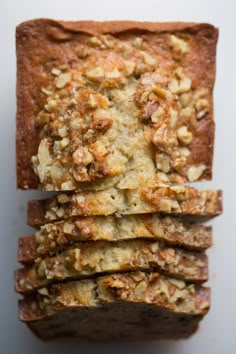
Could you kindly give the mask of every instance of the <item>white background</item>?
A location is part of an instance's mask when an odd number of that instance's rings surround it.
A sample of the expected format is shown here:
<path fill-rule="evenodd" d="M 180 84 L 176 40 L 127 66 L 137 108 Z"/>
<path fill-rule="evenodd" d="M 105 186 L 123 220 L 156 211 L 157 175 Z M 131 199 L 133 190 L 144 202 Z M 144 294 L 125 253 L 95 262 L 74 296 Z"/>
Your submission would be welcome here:
<path fill-rule="evenodd" d="M 28 0 L 0 0 L 0 201 L 1 205 L 0 214 L 1 221 L 0 234 L 0 354 L 27 354 L 96 353 L 109 354 L 124 353 L 147 354 L 158 353 L 167 354 L 171 353 L 180 354 L 188 353 L 195 354 L 231 354 L 236 353 L 236 242 L 235 212 L 236 198 L 235 192 L 236 170 L 236 70 L 236 10 L 235 1 L 179 0 L 139 0 L 100 1 L 84 0 L 42 0 L 38 1 Z M 26 215 L 26 200 L 40 195 L 34 192 L 17 192 L 15 185 L 15 76 L 15 26 L 25 20 L 39 17 L 49 17 L 57 19 L 77 20 L 86 19 L 107 20 L 120 19 L 160 21 L 185 21 L 210 22 L 220 28 L 220 35 L 217 58 L 217 77 L 215 89 L 215 102 L 216 138 L 213 182 L 199 183 L 200 187 L 219 188 L 224 189 L 224 215 L 214 221 L 214 246 L 209 253 L 212 294 L 212 308 L 197 334 L 189 340 L 176 342 L 128 343 L 103 344 L 66 341 L 43 343 L 32 335 L 25 325 L 18 321 L 17 308 L 17 296 L 14 292 L 13 283 L 13 271 L 16 267 L 17 237 L 30 231 L 30 228 L 25 225 Z"/>

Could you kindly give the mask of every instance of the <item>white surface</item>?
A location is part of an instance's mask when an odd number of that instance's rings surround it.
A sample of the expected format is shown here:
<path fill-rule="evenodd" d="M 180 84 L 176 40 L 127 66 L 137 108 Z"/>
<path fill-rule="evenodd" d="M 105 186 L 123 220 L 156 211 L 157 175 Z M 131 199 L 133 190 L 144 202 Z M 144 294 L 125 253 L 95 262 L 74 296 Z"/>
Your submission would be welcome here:
<path fill-rule="evenodd" d="M 102 0 L 96 1 L 86 0 L 82 1 L 44 0 L 0 0 L 0 32 L 1 36 L 0 47 L 1 58 L 0 65 L 0 105 L 1 109 L 0 130 L 0 189 L 1 207 L 0 260 L 0 353 L 8 354 L 69 353 L 125 353 L 146 354 L 159 353 L 166 354 L 173 353 L 177 354 L 184 353 L 232 354 L 236 352 L 236 307 L 235 303 L 236 295 L 235 269 L 236 270 L 235 197 L 236 165 L 235 161 L 236 145 L 236 118 L 235 97 L 236 75 L 235 67 L 236 55 L 235 37 L 236 29 L 235 10 L 235 1 L 179 0 L 172 1 L 164 0 L 153 0 L 134 1 L 122 0 L 114 2 Z M 212 296 L 212 308 L 197 334 L 187 341 L 150 343 L 82 344 L 68 341 L 45 344 L 35 338 L 24 325 L 19 322 L 17 316 L 17 299 L 13 287 L 13 271 L 16 266 L 17 237 L 31 230 L 25 224 L 27 199 L 40 195 L 33 192 L 17 192 L 15 188 L 15 148 L 14 144 L 15 126 L 15 26 L 25 20 L 38 17 L 47 17 L 70 20 L 91 19 L 104 20 L 123 19 L 159 21 L 184 21 L 211 22 L 220 28 L 220 38 L 218 47 L 217 78 L 215 94 L 216 143 L 215 147 L 214 182 L 200 184 L 201 187 L 220 188 L 224 189 L 224 215 L 214 221 L 214 246 L 210 252 Z"/>

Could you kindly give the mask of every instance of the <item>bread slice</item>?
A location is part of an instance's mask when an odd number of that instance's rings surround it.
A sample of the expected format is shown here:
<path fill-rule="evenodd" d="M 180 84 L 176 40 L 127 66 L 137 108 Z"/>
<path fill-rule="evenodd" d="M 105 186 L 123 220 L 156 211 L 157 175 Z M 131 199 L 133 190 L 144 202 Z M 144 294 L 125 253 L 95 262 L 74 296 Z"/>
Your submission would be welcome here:
<path fill-rule="evenodd" d="M 114 216 L 104 216 L 82 217 L 50 223 L 43 226 L 33 235 L 25 236 L 18 238 L 18 261 L 25 264 L 32 262 L 37 258 L 47 255 L 52 255 L 72 245 L 77 241 L 97 241 L 101 240 L 114 242 L 123 240 L 140 239 L 148 239 L 165 241 L 167 244 L 180 246 L 188 249 L 197 250 L 202 250 L 211 246 L 212 242 L 212 227 L 203 225 L 191 223 L 179 217 L 161 216 L 157 214 L 144 214 L 142 215 L 129 215 L 118 218 Z"/>
<path fill-rule="evenodd" d="M 135 188 L 151 180 L 161 182 L 180 183 L 211 179 L 214 133 L 212 94 L 215 77 L 215 59 L 218 30 L 210 24 L 181 23 L 103 22 L 62 22 L 43 19 L 24 22 L 16 28 L 17 71 L 17 184 L 19 188 L 26 189 L 60 190 L 103 189 L 114 187 L 120 189 Z"/>
<path fill-rule="evenodd" d="M 77 281 L 60 284 L 55 284 L 47 288 L 40 289 L 38 294 L 19 301 L 19 320 L 26 322 L 35 334 L 44 339 L 50 339 L 56 337 L 77 337 L 83 340 L 104 340 L 123 339 L 134 340 L 171 338 L 175 339 L 188 337 L 196 331 L 199 322 L 208 311 L 210 304 L 210 289 L 163 276 L 158 273 L 146 274 L 142 272 L 115 274 L 95 279 Z"/>
<path fill-rule="evenodd" d="M 82 215 L 88 216 L 95 215 L 109 215 L 114 214 L 119 215 L 136 214 L 155 213 L 157 212 L 165 214 L 178 215 L 182 216 L 185 215 L 209 218 L 218 215 L 222 213 L 222 192 L 215 190 L 200 191 L 188 186 L 182 186 L 154 185 L 146 188 L 130 190 L 118 190 L 114 188 L 96 192 L 88 191 L 71 194 L 60 194 L 49 199 L 43 200 L 34 200 L 29 202 L 28 207 L 28 224 L 32 226 L 40 225 L 55 221 Z"/>
<path fill-rule="evenodd" d="M 77 243 L 55 256 L 36 259 L 34 264 L 17 270 L 15 274 L 16 286 L 17 292 L 31 292 L 50 283 L 58 280 L 63 281 L 70 279 L 74 279 L 90 277 L 98 273 L 108 273 L 124 271 L 141 270 L 160 269 L 160 271 L 175 277 L 184 279 L 188 281 L 198 281 L 202 282 L 208 280 L 208 266 L 206 254 L 197 252 L 184 250 L 180 248 L 169 247 L 158 241 L 154 242 L 147 240 L 133 240 L 131 241 L 120 241 L 113 243 L 104 241 L 90 242 L 83 242 Z"/>

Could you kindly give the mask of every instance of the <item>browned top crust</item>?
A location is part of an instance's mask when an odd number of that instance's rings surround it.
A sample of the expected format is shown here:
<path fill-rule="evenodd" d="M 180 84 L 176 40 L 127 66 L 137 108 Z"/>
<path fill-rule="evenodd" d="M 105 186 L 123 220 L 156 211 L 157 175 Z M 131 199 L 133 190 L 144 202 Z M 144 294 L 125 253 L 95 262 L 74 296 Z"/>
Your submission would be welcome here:
<path fill-rule="evenodd" d="M 17 64 L 17 186 L 22 189 L 37 188 L 48 190 L 73 190 L 83 188 L 106 188 L 108 184 L 115 186 L 124 177 L 118 188 L 127 188 L 127 184 L 132 178 L 133 169 L 141 181 L 155 178 L 160 181 L 179 183 L 211 178 L 214 135 L 214 127 L 212 105 L 212 93 L 215 76 L 215 54 L 218 32 L 216 28 L 208 24 L 180 23 L 110 22 L 60 22 L 44 19 L 25 22 L 18 26 L 16 32 Z M 101 82 L 97 74 L 101 68 L 103 60 L 108 70 Z M 121 44 L 121 55 L 116 53 L 111 41 Z M 76 124 L 81 125 L 76 134 L 70 124 L 77 119 Z M 144 160 L 138 166 L 137 145 Z M 94 59 L 101 64 L 96 73 L 90 69 L 95 67 Z M 124 142 L 114 137 L 114 132 L 121 132 Z M 134 138 L 131 133 L 138 129 L 140 133 Z M 133 100 L 127 109 L 127 97 Z M 69 109 L 67 101 L 69 95 L 72 105 Z M 148 165 L 149 174 L 145 175 L 143 171 Z M 132 93 L 127 94 L 126 88 L 131 89 Z M 74 100 L 70 92 L 76 92 Z M 129 163 L 135 161 L 132 169 Z M 120 98 L 122 92 L 126 100 Z M 113 58 L 106 62 L 109 55 Z M 111 152 L 111 145 L 116 153 Z M 34 172 L 31 165 L 32 160 Z"/>
<path fill-rule="evenodd" d="M 187 186 L 149 185 L 147 188 L 131 190 L 118 190 L 114 188 L 95 192 L 91 191 L 87 191 L 71 194 L 60 194 L 50 199 L 40 200 L 33 200 L 28 203 L 28 224 L 32 226 L 45 224 L 58 220 L 69 219 L 76 216 L 107 215 L 115 214 L 118 215 L 156 213 L 184 216 L 203 217 L 208 218 L 213 217 L 222 213 L 222 192 L 215 190 L 200 191 L 191 187 Z"/>

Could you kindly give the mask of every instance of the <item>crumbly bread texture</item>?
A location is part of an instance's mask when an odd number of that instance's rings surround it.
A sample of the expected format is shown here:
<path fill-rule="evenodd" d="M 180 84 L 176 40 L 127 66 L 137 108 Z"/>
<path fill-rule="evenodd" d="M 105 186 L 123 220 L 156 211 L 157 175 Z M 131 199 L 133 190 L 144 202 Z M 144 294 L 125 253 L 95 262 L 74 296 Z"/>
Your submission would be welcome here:
<path fill-rule="evenodd" d="M 37 294 L 19 301 L 19 320 L 26 322 L 35 334 L 44 339 L 49 339 L 57 337 L 77 337 L 83 340 L 100 340 L 123 339 L 133 340 L 170 338 L 175 339 L 188 337 L 196 331 L 199 322 L 209 309 L 210 303 L 210 290 L 201 286 L 185 283 L 184 281 L 166 277 L 156 273 L 146 274 L 142 272 L 115 274 L 95 279 L 77 281 L 60 284 L 55 284 L 49 287 L 40 289 Z"/>
<path fill-rule="evenodd" d="M 25 22 L 18 26 L 16 33 L 17 67 L 17 186 L 23 189 L 38 188 L 50 191 L 55 190 L 105 189 L 111 187 L 120 189 L 135 188 L 151 180 L 161 182 L 180 183 L 211 179 L 214 136 L 214 126 L 212 102 L 212 94 L 215 77 L 215 56 L 218 31 L 214 26 L 207 24 L 183 23 L 96 22 L 59 22 L 42 19 Z"/>
<path fill-rule="evenodd" d="M 34 200 L 29 202 L 28 207 L 28 224 L 32 226 L 46 224 L 50 222 L 69 218 L 82 215 L 88 216 L 91 215 L 105 215 L 118 214 L 116 215 L 155 213 L 157 212 L 165 214 L 210 217 L 218 215 L 222 213 L 222 192 L 215 190 L 200 191 L 188 186 L 153 185 L 146 188 L 131 190 L 118 190 L 114 188 L 95 192 L 91 191 L 87 191 L 71 194 L 60 194 L 49 199 L 43 200 Z"/>
<path fill-rule="evenodd" d="M 33 235 L 20 237 L 18 241 L 18 261 L 22 263 L 28 263 L 33 262 L 36 258 L 48 255 L 52 255 L 72 245 L 77 241 L 95 241 L 104 240 L 114 242 L 122 240 L 138 239 L 141 238 L 159 240 L 167 242 L 167 244 L 176 245 L 189 249 L 198 250 L 202 250 L 211 246 L 212 242 L 212 227 L 199 224 L 190 223 L 179 217 L 163 216 L 156 214 L 144 214 L 142 215 L 131 215 L 118 218 L 114 216 L 104 216 L 82 217 L 47 224 L 43 226 Z"/>
<path fill-rule="evenodd" d="M 139 270 L 147 270 L 156 269 L 166 274 L 189 281 L 193 281 L 202 282 L 208 280 L 208 264 L 207 257 L 204 253 L 184 250 L 180 248 L 167 247 L 164 243 L 158 241 L 154 242 L 147 240 L 134 240 L 130 241 L 120 241 L 113 243 L 104 241 L 90 242 L 83 242 L 77 243 L 55 256 L 36 259 L 34 264 L 17 270 L 15 274 L 16 286 L 16 291 L 24 293 L 31 292 L 52 282 L 90 277 L 99 273 L 109 273 Z"/>

